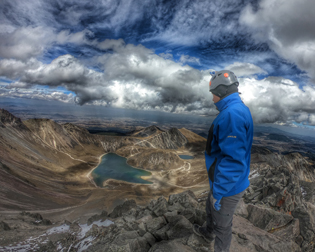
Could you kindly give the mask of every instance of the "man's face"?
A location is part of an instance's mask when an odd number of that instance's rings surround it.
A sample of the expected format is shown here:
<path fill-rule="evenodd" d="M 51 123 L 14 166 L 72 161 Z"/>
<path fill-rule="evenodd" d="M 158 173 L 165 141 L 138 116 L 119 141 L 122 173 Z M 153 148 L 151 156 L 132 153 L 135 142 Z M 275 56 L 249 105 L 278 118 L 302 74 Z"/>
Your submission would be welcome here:
<path fill-rule="evenodd" d="M 213 94 L 213 102 L 216 103 L 219 101 L 220 101 L 220 97 L 217 96 Z"/>

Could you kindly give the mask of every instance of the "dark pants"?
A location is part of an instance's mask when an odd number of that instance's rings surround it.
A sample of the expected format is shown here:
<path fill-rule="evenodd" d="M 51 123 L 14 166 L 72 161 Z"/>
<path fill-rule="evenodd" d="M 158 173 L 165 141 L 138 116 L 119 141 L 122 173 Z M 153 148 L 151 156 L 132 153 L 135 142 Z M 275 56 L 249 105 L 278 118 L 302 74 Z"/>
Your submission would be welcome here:
<path fill-rule="evenodd" d="M 215 210 L 212 203 L 213 201 L 212 191 L 211 190 L 208 196 L 206 207 L 207 219 L 207 230 L 212 233 L 213 231 L 216 236 L 214 246 L 215 252 L 228 252 L 229 250 L 232 238 L 232 225 L 233 215 L 237 205 L 239 201 L 245 192 L 245 191 L 235 195 L 227 197 L 223 197 L 220 202 L 222 208 L 218 211 Z"/>

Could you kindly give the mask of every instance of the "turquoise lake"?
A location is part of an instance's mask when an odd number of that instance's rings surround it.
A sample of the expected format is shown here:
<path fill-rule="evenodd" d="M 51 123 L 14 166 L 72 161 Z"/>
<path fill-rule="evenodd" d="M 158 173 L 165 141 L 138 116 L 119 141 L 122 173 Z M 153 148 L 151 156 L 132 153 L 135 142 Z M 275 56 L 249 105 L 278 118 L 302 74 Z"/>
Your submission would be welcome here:
<path fill-rule="evenodd" d="M 194 157 L 193 156 L 185 155 L 180 155 L 178 156 L 182 159 L 193 159 Z"/>
<path fill-rule="evenodd" d="M 141 180 L 141 176 L 150 176 L 151 174 L 150 172 L 132 167 L 132 166 L 128 165 L 125 158 L 113 153 L 108 153 L 102 157 L 101 161 L 97 168 L 95 168 L 91 174 L 96 185 L 103 188 L 103 182 L 109 179 L 121 180 L 133 183 L 150 184 L 153 183 L 142 179 Z"/>

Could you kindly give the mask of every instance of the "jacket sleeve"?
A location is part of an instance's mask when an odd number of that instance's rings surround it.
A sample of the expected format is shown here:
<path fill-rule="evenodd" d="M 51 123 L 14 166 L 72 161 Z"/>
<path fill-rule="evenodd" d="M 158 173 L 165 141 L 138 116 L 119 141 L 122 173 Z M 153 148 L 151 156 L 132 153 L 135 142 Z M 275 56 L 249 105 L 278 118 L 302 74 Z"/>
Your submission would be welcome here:
<path fill-rule="evenodd" d="M 232 189 L 246 170 L 246 161 L 245 157 L 246 153 L 246 131 L 245 122 L 241 114 L 232 113 L 226 110 L 226 114 L 222 118 L 218 125 L 217 134 L 218 143 L 223 157 L 217 167 L 218 171 L 217 170 L 213 186 L 213 197 L 218 200 L 219 200 Z"/>

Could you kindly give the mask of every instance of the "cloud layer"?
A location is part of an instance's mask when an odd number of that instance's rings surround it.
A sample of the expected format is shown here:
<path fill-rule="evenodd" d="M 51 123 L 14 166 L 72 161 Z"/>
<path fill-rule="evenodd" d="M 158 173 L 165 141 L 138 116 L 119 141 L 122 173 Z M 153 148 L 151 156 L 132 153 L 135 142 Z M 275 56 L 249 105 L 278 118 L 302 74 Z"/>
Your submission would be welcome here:
<path fill-rule="evenodd" d="M 301 69 L 305 71 L 309 74 L 313 81 L 315 81 L 315 25 L 314 13 L 315 5 L 315 1 L 311 0 L 303 0 L 299 1 L 291 0 L 261 0 L 257 11 L 254 10 L 252 5 L 248 5 L 243 11 L 240 17 L 240 23 L 245 25 L 250 28 L 254 38 L 258 41 L 267 42 L 272 49 L 280 56 L 296 64 Z"/>
<path fill-rule="evenodd" d="M 54 88 L 61 86 L 76 94 L 75 101 L 81 105 L 88 103 L 105 105 L 115 107 L 148 110 L 152 109 L 180 113 L 188 113 L 203 115 L 215 115 L 217 112 L 212 101 L 212 96 L 208 91 L 209 71 L 200 71 L 182 63 L 156 55 L 153 51 L 139 45 L 125 44 L 123 40 L 107 40 L 100 42 L 93 42 L 95 47 L 109 51 L 101 56 L 94 57 L 93 62 L 98 65 L 99 71 L 87 68 L 81 61 L 70 55 L 64 55 L 55 59 L 49 64 L 45 64 L 33 58 L 26 62 L 20 60 L 6 59 L 0 61 L 0 75 L 20 79 L 6 86 L 7 93 L 3 92 L 2 95 L 22 94 L 21 88 L 27 88 L 37 84 Z M 292 121 L 314 124 L 315 102 L 315 87 L 307 85 L 300 89 L 298 84 L 290 80 L 279 77 L 268 77 L 258 81 L 255 75 L 265 73 L 262 69 L 252 64 L 244 64 L 236 62 L 227 68 L 234 71 L 239 76 L 241 97 L 252 112 L 254 121 L 258 123 L 288 122 Z M 63 101 L 70 102 L 71 94 L 57 98 Z M 39 97 L 39 95 L 25 91 L 26 96 Z M 57 93 L 51 95 L 58 97 Z"/>
<path fill-rule="evenodd" d="M 251 110 L 255 122 L 289 123 L 294 122 L 315 125 L 315 95 L 314 91 L 315 73 L 315 36 L 313 12 L 315 5 L 314 0 L 262 0 L 191 1 L 187 0 L 163 1 L 110 0 L 100 1 L 66 0 L 62 1 L 48 0 L 39 0 L 26 2 L 15 0 L 4 0 L 0 12 L 0 76 L 11 84 L 1 84 L 0 96 L 23 97 L 74 102 L 81 105 L 92 104 L 143 110 L 159 110 L 178 113 L 206 115 L 216 115 L 217 111 L 212 101 L 212 96 L 208 91 L 209 71 L 225 68 L 234 71 L 239 78 L 242 97 Z M 272 74 L 279 77 L 267 77 Z M 295 80 L 303 80 L 302 84 Z M 61 86 L 63 91 L 57 90 Z"/>

